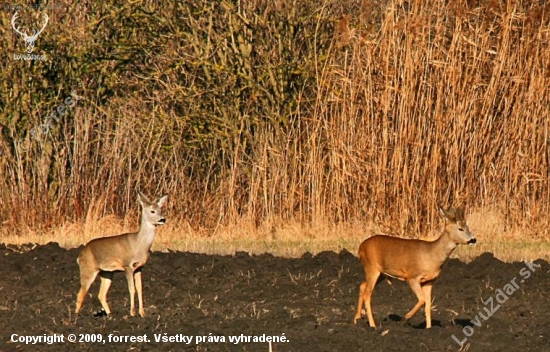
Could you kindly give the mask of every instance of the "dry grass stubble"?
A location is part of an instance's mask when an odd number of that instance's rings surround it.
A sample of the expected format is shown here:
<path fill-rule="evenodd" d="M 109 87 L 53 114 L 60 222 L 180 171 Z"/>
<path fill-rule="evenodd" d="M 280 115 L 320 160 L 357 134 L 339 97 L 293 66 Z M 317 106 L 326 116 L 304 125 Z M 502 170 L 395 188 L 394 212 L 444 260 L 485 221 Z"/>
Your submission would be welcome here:
<path fill-rule="evenodd" d="M 320 222 L 305 224 L 295 221 L 268 220 L 258 226 L 244 218 L 235 224 L 221 225 L 214 229 L 192 228 L 187 220 L 177 218 L 169 219 L 168 223 L 158 230 L 152 251 L 184 251 L 211 254 L 231 255 L 238 251 L 244 251 L 253 254 L 271 253 L 276 256 L 291 257 L 298 257 L 307 252 L 314 254 L 328 250 L 337 252 L 346 249 L 355 255 L 359 245 L 365 238 L 378 233 L 391 233 L 391 223 L 387 226 L 358 221 L 341 223 Z M 494 209 L 475 209 L 467 217 L 470 228 L 478 240 L 476 246 L 459 246 L 451 256 L 468 262 L 484 252 L 490 252 L 505 262 L 538 259 L 550 260 L 550 243 L 548 230 L 541 229 L 534 236 L 535 231 L 521 227 L 505 228 L 504 214 Z M 133 212 L 122 218 L 111 215 L 99 218 L 88 216 L 88 221 L 84 223 L 67 223 L 57 228 L 40 233 L 30 229 L 21 235 L 10 233 L 9 228 L 4 227 L 0 233 L 3 243 L 17 245 L 30 243 L 43 244 L 55 241 L 65 248 L 74 248 L 86 243 L 94 238 L 119 234 L 134 231 L 138 225 L 138 212 Z M 434 240 L 439 236 L 443 223 L 439 223 L 435 231 L 424 234 L 393 234 L 401 237 Z"/>

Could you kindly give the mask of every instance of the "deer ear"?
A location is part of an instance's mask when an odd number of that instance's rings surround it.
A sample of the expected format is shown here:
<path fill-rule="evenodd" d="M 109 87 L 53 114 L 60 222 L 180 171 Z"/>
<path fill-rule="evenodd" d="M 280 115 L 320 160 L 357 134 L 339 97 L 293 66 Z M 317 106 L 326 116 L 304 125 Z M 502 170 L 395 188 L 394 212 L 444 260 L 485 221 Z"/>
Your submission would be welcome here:
<path fill-rule="evenodd" d="M 440 214 L 446 219 L 451 222 L 456 222 L 456 211 L 454 208 L 450 208 L 447 210 L 443 209 L 440 205 L 439 210 Z"/>
<path fill-rule="evenodd" d="M 151 203 L 149 199 L 142 193 L 139 191 L 137 191 L 138 197 L 138 202 L 143 206 L 144 206 Z"/>
<path fill-rule="evenodd" d="M 166 200 L 167 200 L 168 196 L 169 195 L 165 195 L 161 197 L 156 201 L 156 202 L 159 207 L 162 207 Z"/>

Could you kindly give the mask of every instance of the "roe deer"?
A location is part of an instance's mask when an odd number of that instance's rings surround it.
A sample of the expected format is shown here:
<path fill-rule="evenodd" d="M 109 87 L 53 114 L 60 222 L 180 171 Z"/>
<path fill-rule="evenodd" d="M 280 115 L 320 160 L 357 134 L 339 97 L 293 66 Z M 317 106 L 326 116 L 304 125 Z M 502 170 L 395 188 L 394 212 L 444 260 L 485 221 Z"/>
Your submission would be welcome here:
<path fill-rule="evenodd" d="M 439 276 L 442 266 L 458 244 L 475 244 L 476 240 L 468 228 L 464 215 L 464 206 L 445 210 L 439 206 L 440 213 L 448 222 L 442 235 L 436 240 L 431 242 L 417 239 L 405 239 L 381 235 L 376 235 L 367 239 L 360 245 L 358 253 L 364 269 L 365 279 L 360 285 L 360 290 L 356 314 L 354 320 L 354 325 L 361 316 L 362 304 L 365 306 L 370 327 L 376 327 L 371 308 L 371 298 L 373 290 L 381 274 L 407 282 L 418 299 L 418 303 L 404 316 L 403 323 L 407 322 L 425 303 L 426 328 L 431 328 L 431 297 L 432 285 Z"/>
<path fill-rule="evenodd" d="M 141 223 L 138 233 L 128 233 L 116 236 L 93 239 L 82 249 L 77 260 L 80 270 L 81 287 L 77 297 L 76 306 L 76 314 L 80 311 L 87 292 L 99 273 L 101 279 L 101 283 L 98 298 L 105 312 L 109 315 L 111 311 L 107 302 L 107 293 L 110 287 L 114 271 L 125 271 L 130 297 L 130 315 L 135 316 L 134 295 L 137 289 L 139 305 L 139 313 L 142 318 L 146 315 L 143 306 L 141 274 L 141 270 L 149 258 L 149 252 L 154 239 L 156 226 L 164 224 L 166 220 L 160 209 L 167 198 L 167 194 L 152 202 L 138 190 L 138 201 L 142 206 Z"/>

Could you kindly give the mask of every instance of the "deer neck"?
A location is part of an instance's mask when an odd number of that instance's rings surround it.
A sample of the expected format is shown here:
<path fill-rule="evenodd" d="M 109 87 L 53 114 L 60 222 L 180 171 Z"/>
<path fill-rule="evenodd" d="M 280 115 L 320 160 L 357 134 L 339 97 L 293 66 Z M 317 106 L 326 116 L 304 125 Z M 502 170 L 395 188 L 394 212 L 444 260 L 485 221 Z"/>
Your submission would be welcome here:
<path fill-rule="evenodd" d="M 441 266 L 445 262 L 457 246 L 457 244 L 450 239 L 450 236 L 447 230 L 445 230 L 438 239 L 433 242 L 434 256 L 440 260 Z"/>
<path fill-rule="evenodd" d="M 148 251 L 153 243 L 155 235 L 155 227 L 156 226 L 145 220 L 144 216 L 142 215 L 141 223 L 140 228 L 136 235 L 137 243 L 139 247 L 144 249 Z"/>

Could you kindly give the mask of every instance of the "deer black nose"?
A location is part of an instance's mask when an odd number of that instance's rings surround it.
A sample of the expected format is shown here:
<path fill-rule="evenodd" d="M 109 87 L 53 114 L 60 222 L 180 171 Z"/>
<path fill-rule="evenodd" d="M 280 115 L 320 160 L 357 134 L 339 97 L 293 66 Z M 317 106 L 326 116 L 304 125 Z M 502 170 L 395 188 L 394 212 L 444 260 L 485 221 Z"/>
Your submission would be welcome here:
<path fill-rule="evenodd" d="M 162 218 L 158 220 L 158 223 L 163 224 L 167 221 L 166 220 L 165 218 Z"/>
<path fill-rule="evenodd" d="M 474 238 L 470 239 L 467 243 L 468 244 L 476 244 L 477 241 L 476 238 Z"/>

